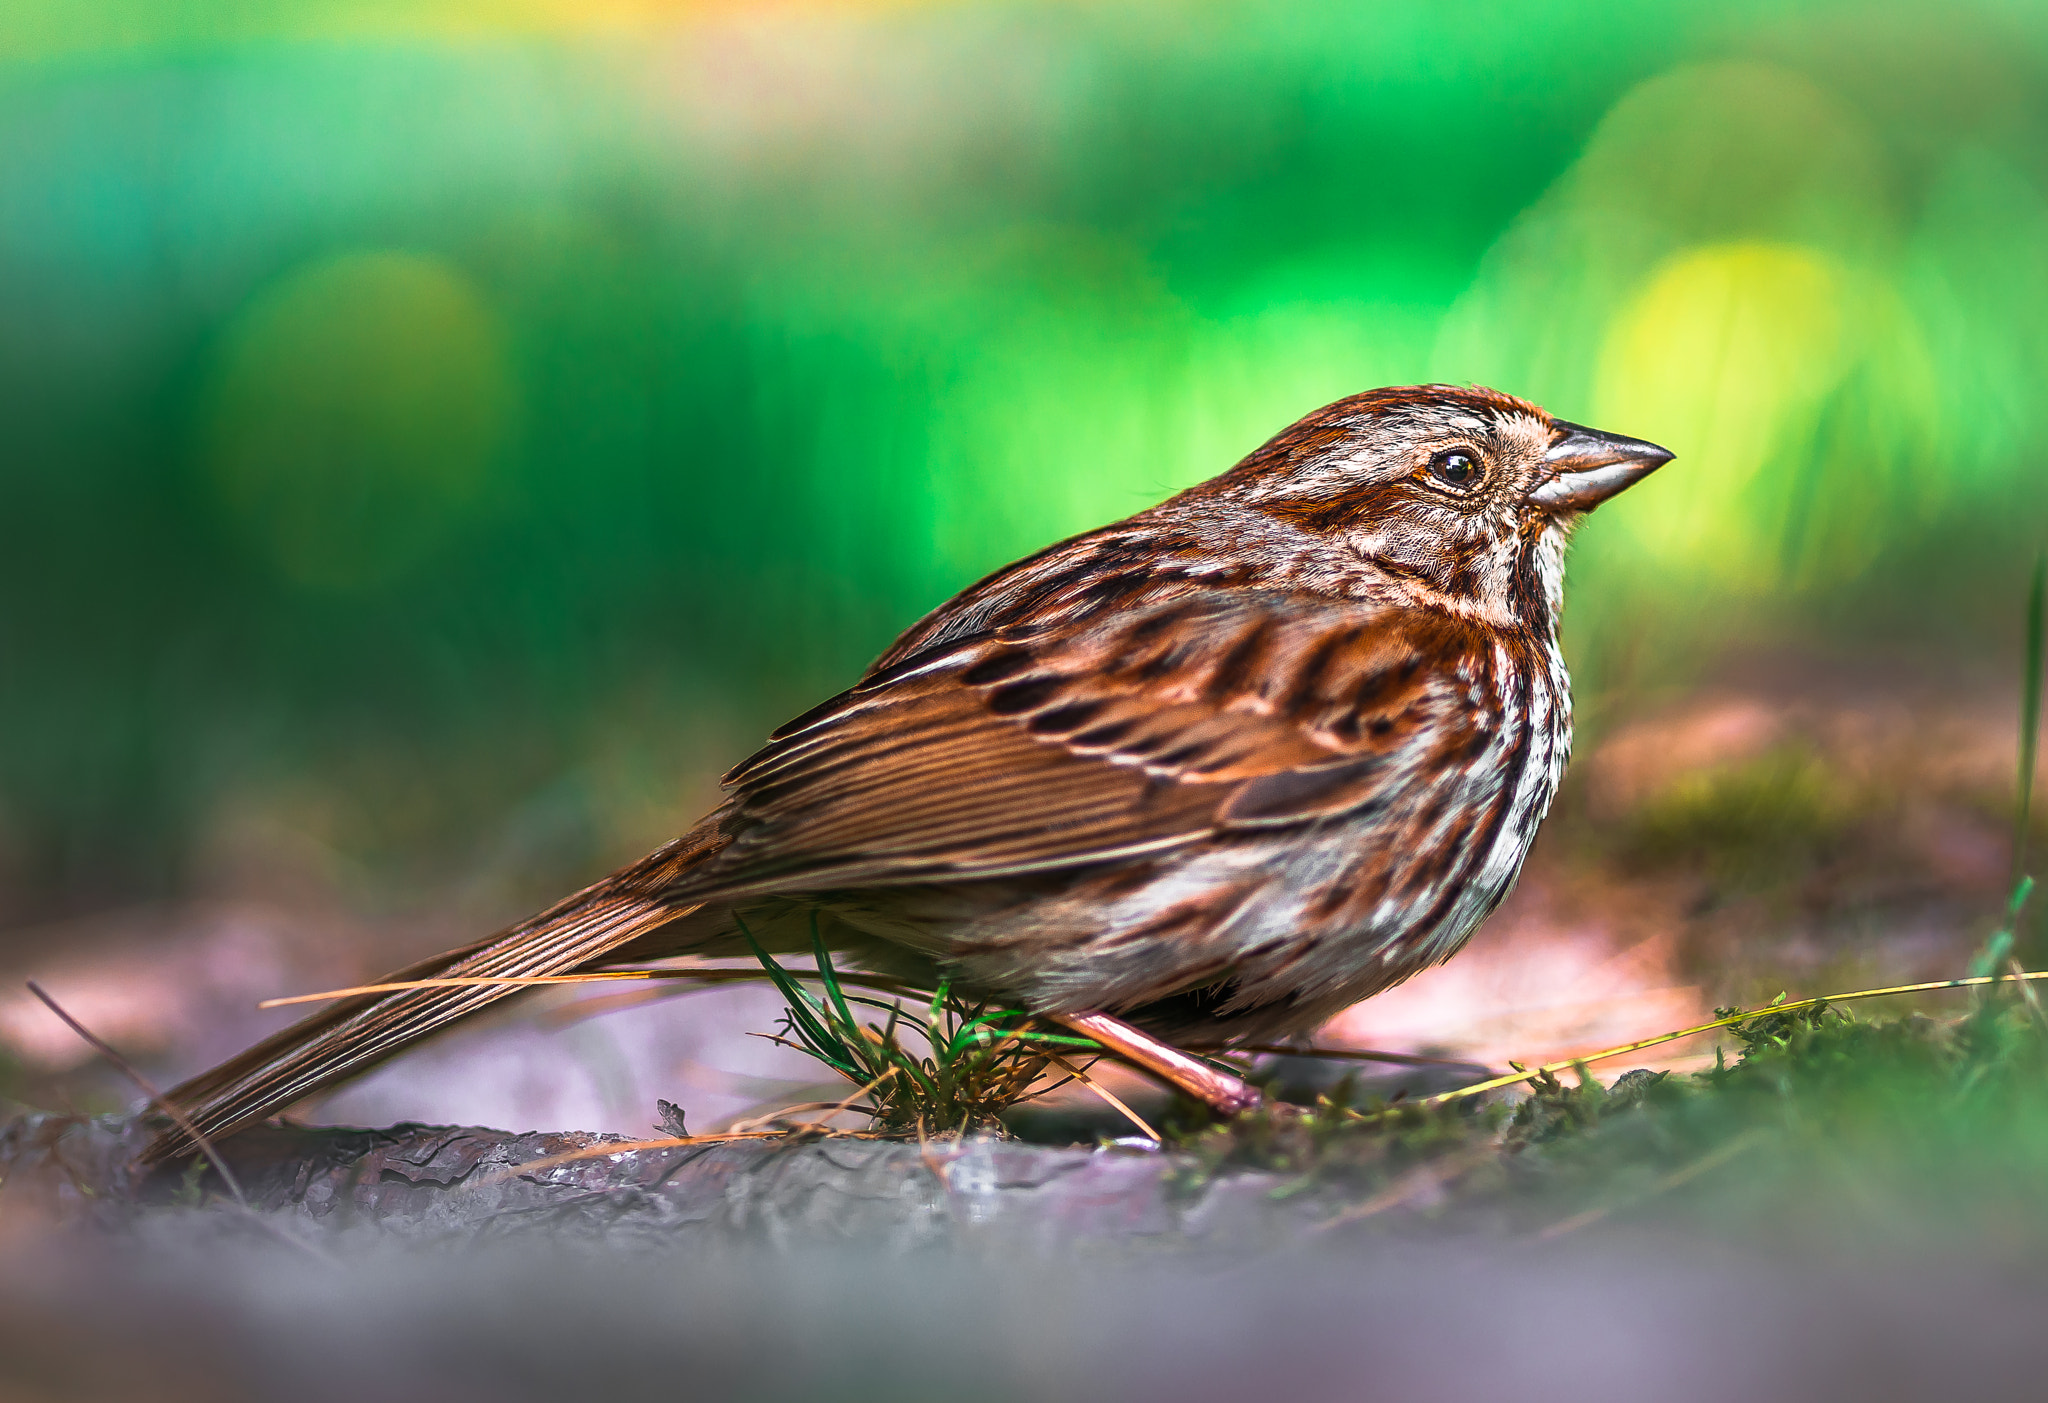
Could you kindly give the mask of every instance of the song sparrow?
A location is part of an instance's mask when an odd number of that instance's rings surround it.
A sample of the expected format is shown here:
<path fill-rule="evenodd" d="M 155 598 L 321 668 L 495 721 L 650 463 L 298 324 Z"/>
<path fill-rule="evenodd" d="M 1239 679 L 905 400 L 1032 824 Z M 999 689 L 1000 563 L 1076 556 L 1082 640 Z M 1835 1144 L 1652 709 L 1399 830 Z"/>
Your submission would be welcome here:
<path fill-rule="evenodd" d="M 1554 420 L 1535 405 L 1489 390 L 1425 386 L 1359 393 L 1309 415 L 1223 474 L 1138 515 L 1062 542 L 984 579 L 910 628 L 853 687 L 786 725 L 726 776 L 727 798 L 686 835 L 519 926 L 391 977 L 543 975 L 686 953 L 741 954 L 740 920 L 771 950 L 806 951 L 814 918 L 833 947 L 868 968 L 931 977 L 1078 1025 L 1224 1106 L 1243 1098 L 1165 1040 L 1206 1047 L 1300 1031 L 1454 953 L 1512 886 L 1570 750 L 1570 696 L 1557 635 L 1566 536 L 1576 518 L 1672 457 L 1664 448 Z M 170 1093 L 201 1133 L 222 1135 L 376 1063 L 416 1040 L 515 991 L 499 985 L 365 995 L 331 1008 Z M 148 1152 L 157 1159 L 193 1148 L 184 1130 L 166 1130 Z"/>

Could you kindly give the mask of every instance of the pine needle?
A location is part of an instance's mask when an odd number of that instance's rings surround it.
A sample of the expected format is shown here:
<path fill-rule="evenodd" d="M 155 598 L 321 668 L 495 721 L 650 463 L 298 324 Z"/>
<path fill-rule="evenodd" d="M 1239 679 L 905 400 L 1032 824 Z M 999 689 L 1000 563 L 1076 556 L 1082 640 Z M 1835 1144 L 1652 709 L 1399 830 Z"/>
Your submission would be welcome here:
<path fill-rule="evenodd" d="M 689 980 L 711 983 L 761 982 L 769 978 L 764 971 L 752 969 L 641 969 L 587 972 L 542 976 L 469 976 L 422 979 L 369 984 L 265 1000 L 256 1005 L 260 1009 L 419 989 L 501 986 L 542 986 L 599 982 Z M 839 974 L 840 983 L 890 994 L 918 993 L 904 982 L 882 976 Z"/>
<path fill-rule="evenodd" d="M 1074 1065 L 1058 1054 L 1049 1053 L 1047 1058 L 1128 1119 L 1140 1131 L 1156 1144 L 1163 1143 L 1163 1137 L 1128 1105 L 1088 1075 L 1086 1071 Z"/>
<path fill-rule="evenodd" d="M 782 1130 L 729 1132 L 685 1137 L 662 1137 L 630 1141 L 604 1142 L 511 1165 L 475 1181 L 470 1187 L 484 1187 L 529 1173 L 569 1163 L 647 1150 L 706 1145 L 756 1138 L 784 1138 L 789 1133 Z"/>
<path fill-rule="evenodd" d="M 743 1125 L 768 1124 L 803 1110 L 824 1110 L 824 1119 L 851 1109 L 859 1109 L 872 1116 L 874 1112 L 872 1108 L 857 1107 L 858 1100 L 894 1077 L 902 1070 L 898 1067 L 889 1067 L 877 1076 L 836 1103 L 814 1102 L 785 1107 L 775 1112 L 735 1123 L 733 1129 Z"/>

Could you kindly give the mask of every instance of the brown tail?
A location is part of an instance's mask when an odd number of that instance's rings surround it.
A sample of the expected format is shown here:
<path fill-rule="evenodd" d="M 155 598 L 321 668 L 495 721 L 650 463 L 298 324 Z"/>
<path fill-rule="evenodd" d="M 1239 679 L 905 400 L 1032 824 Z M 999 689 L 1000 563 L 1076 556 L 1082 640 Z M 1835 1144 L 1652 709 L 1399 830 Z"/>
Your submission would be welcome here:
<path fill-rule="evenodd" d="M 379 1063 L 432 1032 L 491 1003 L 523 991 L 518 985 L 426 989 L 364 996 L 335 1005 L 275 1035 L 225 1063 L 173 1089 L 165 1097 L 207 1138 L 218 1138 Z M 531 976 L 564 973 L 600 959 L 643 934 L 695 909 L 669 895 L 678 871 L 692 864 L 694 843 L 687 837 L 600 881 L 533 918 L 484 941 L 434 957 L 387 976 L 382 982 L 474 975 Z M 180 1157 L 199 1148 L 184 1129 L 174 1126 L 159 1133 L 140 1154 L 144 1164 Z"/>

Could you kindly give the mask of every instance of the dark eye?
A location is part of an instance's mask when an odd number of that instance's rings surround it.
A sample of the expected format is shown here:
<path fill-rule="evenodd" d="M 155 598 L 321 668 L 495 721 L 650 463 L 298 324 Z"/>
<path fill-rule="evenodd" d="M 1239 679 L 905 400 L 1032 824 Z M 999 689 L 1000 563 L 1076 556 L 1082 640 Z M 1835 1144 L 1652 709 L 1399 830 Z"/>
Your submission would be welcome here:
<path fill-rule="evenodd" d="M 1431 458 L 1429 469 L 1431 476 L 1448 485 L 1456 487 L 1465 487 L 1477 480 L 1480 471 L 1478 463 L 1470 453 L 1462 450 L 1447 450 L 1438 453 Z"/>

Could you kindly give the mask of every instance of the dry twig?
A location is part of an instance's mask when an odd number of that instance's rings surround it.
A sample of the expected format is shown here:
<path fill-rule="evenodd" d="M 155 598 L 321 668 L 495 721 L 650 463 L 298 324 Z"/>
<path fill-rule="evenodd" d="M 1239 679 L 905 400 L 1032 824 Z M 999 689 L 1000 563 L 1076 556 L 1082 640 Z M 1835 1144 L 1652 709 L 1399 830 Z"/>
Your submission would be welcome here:
<path fill-rule="evenodd" d="M 239 1209 L 262 1230 L 331 1265 L 336 1262 L 332 1256 L 311 1243 L 298 1238 L 255 1210 L 229 1166 L 209 1139 L 119 1052 L 85 1027 L 34 980 L 27 981 L 27 988 L 76 1034 L 148 1097 L 148 1104 L 162 1111 L 192 1139 L 231 1193 Z"/>

